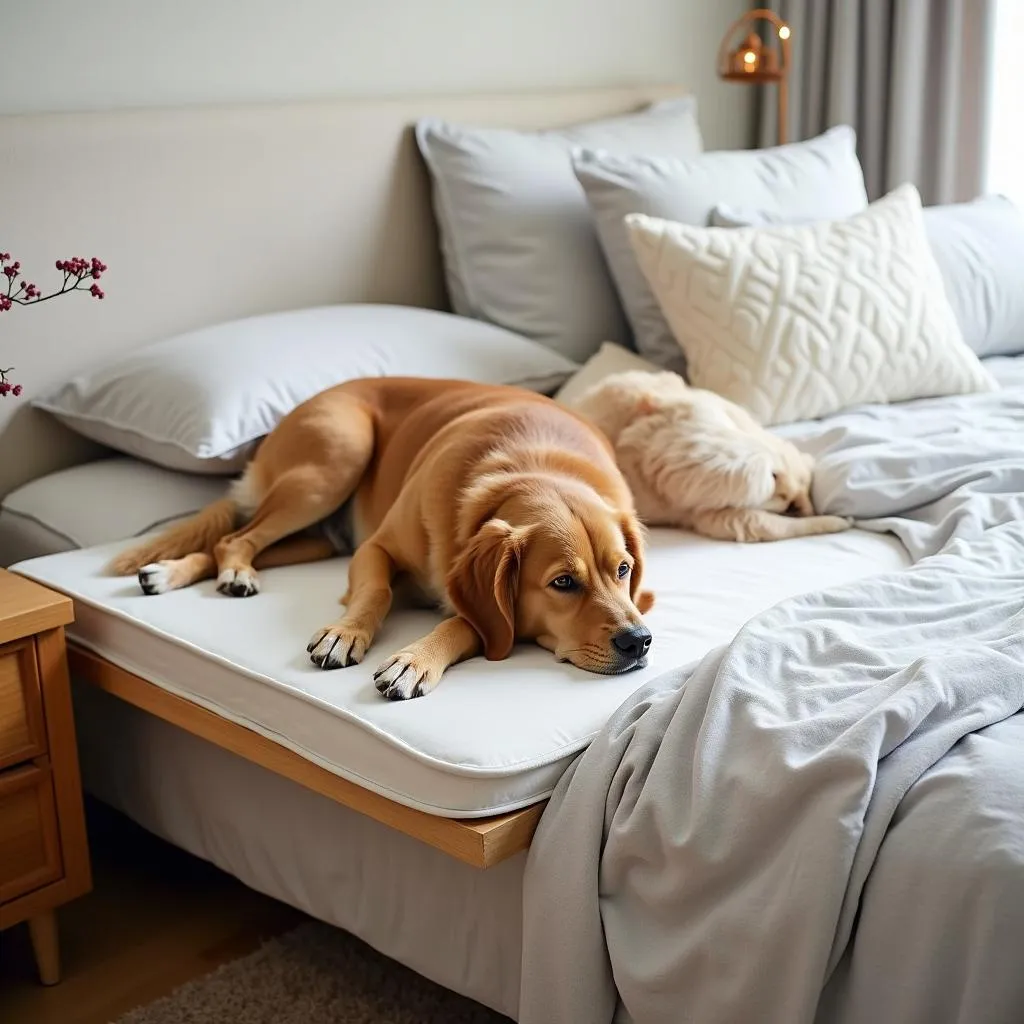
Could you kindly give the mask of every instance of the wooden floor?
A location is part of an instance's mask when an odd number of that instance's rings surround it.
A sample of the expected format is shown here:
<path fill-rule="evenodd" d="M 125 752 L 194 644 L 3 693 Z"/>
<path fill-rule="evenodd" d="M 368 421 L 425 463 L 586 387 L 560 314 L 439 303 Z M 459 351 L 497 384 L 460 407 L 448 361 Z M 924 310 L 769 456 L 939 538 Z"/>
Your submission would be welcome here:
<path fill-rule="evenodd" d="M 91 803 L 87 806 L 95 885 L 92 893 L 59 911 L 63 980 L 51 989 L 38 984 L 25 925 L 0 933 L 0 1020 L 5 1024 L 108 1024 L 129 1009 L 151 1002 L 182 984 L 258 947 L 261 942 L 298 924 L 305 918 L 297 911 L 254 892 L 213 867 L 162 842 L 103 806 Z"/>

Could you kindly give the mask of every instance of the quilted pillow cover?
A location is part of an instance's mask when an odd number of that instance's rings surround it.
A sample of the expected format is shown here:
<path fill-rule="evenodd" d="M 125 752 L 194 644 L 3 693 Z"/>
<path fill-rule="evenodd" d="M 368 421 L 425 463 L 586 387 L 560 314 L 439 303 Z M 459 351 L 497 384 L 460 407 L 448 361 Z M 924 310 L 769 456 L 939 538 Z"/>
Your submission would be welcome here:
<path fill-rule="evenodd" d="M 998 386 L 963 339 L 925 232 L 919 193 L 907 183 L 851 218 L 794 226 L 737 228 L 697 227 L 631 213 L 625 221 L 636 258 L 687 358 L 691 383 L 737 402 L 766 426 L 822 417 L 856 405 L 991 390 Z"/>
<path fill-rule="evenodd" d="M 967 344 L 981 357 L 1024 354 L 1024 289 L 1021 285 L 1021 273 L 1024 266 L 1024 212 L 1005 196 L 992 194 L 967 202 L 926 207 L 923 211 L 924 227 L 943 278 L 946 290 Z M 789 216 L 786 212 L 723 205 L 714 208 L 711 220 L 712 225 L 727 227 L 759 226 L 806 222 L 809 218 Z"/>
<path fill-rule="evenodd" d="M 575 151 L 572 165 L 589 203 L 603 250 L 631 327 L 635 345 L 641 355 L 665 369 L 685 374 L 685 364 L 664 317 L 635 260 L 624 224 L 625 215 L 637 213 L 698 226 L 708 226 L 715 205 L 729 203 L 781 211 L 793 218 L 821 219 L 845 217 L 863 210 L 868 204 L 862 169 L 856 154 L 856 134 L 852 128 L 841 124 L 810 140 L 759 150 L 713 151 L 686 160 L 649 151 L 640 156 L 588 149 Z"/>

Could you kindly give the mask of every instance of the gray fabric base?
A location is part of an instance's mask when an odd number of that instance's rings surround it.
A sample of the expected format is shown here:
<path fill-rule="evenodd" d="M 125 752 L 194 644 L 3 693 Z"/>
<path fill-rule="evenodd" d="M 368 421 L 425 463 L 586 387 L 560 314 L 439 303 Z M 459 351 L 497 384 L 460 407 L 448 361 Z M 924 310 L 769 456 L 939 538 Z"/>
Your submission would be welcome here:
<path fill-rule="evenodd" d="M 349 932 L 390 957 L 440 985 L 510 1016 L 516 1015 L 520 984 L 523 869 L 526 855 L 520 854 L 486 871 L 476 869 L 83 683 L 73 687 L 83 783 L 87 791 L 156 835 L 226 871 L 250 887 Z"/>

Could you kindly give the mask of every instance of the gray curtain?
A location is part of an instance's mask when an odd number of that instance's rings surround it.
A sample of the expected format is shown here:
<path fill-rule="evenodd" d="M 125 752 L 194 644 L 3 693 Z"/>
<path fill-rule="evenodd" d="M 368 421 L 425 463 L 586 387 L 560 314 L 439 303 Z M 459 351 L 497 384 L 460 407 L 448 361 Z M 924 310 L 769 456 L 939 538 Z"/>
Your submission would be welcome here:
<path fill-rule="evenodd" d="M 789 78 L 788 141 L 815 136 L 829 126 L 844 123 L 854 126 L 869 196 L 874 199 L 907 180 L 916 184 L 926 205 L 968 200 L 982 191 L 988 68 L 995 0 L 778 0 L 770 6 L 792 26 L 792 67 Z M 778 138 L 775 88 L 760 89 L 759 144 L 774 145 Z"/>

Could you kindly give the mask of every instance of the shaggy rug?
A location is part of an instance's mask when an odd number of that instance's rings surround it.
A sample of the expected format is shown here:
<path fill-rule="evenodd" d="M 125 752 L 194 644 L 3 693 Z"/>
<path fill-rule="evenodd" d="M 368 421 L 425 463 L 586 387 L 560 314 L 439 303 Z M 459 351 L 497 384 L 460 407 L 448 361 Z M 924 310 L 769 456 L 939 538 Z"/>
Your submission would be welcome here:
<path fill-rule="evenodd" d="M 185 985 L 168 996 L 119 1018 L 116 1024 L 509 1024 L 509 1019 L 436 985 L 382 955 L 349 934 L 319 923 L 307 923 L 266 944 L 260 950 Z"/>

